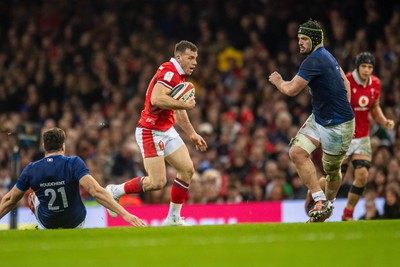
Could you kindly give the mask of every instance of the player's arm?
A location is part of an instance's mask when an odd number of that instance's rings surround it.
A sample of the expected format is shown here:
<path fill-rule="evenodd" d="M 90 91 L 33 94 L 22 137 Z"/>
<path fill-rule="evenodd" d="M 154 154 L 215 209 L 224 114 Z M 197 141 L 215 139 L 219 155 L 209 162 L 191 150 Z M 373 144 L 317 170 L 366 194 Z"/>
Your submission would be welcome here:
<path fill-rule="evenodd" d="M 1 199 L 0 206 L 0 219 L 4 216 L 10 211 L 14 208 L 15 208 L 20 199 L 23 197 L 25 192 L 20 190 L 15 186 Z"/>
<path fill-rule="evenodd" d="M 343 70 L 341 69 L 343 68 L 340 68 L 340 72 L 347 92 L 347 96 L 350 103 L 351 99 L 350 83 L 345 74 Z"/>
<path fill-rule="evenodd" d="M 195 104 L 195 102 L 194 97 L 184 102 L 176 100 L 170 96 L 171 91 L 172 90 L 161 83 L 156 83 L 153 89 L 151 96 L 151 104 L 161 109 L 185 110 L 194 108 Z"/>
<path fill-rule="evenodd" d="M 90 195 L 94 197 L 96 201 L 106 208 L 111 210 L 115 212 L 119 215 L 126 221 L 131 224 L 135 226 L 145 226 L 142 220 L 126 211 L 121 205 L 117 203 L 109 193 L 102 187 L 98 183 L 91 175 L 87 174 L 80 179 L 79 183 Z"/>
<path fill-rule="evenodd" d="M 280 92 L 286 95 L 291 96 L 295 96 L 300 92 L 307 87 L 308 83 L 306 80 L 301 77 L 297 75 L 290 81 L 284 81 L 281 76 L 278 72 L 273 72 L 269 77 L 269 81 L 274 85 L 275 85 Z"/>
<path fill-rule="evenodd" d="M 188 135 L 192 142 L 196 145 L 196 149 L 201 151 L 205 151 L 207 148 L 207 144 L 205 140 L 198 134 L 197 133 L 193 127 L 190 121 L 187 113 L 186 110 L 176 110 L 174 113 L 175 121 L 178 126 Z"/>
<path fill-rule="evenodd" d="M 375 121 L 382 125 L 383 126 L 388 129 L 393 129 L 394 127 L 394 121 L 386 118 L 386 117 L 383 113 L 382 109 L 381 109 L 379 100 L 376 100 L 374 103 L 373 108 L 372 106 L 371 114 Z"/>

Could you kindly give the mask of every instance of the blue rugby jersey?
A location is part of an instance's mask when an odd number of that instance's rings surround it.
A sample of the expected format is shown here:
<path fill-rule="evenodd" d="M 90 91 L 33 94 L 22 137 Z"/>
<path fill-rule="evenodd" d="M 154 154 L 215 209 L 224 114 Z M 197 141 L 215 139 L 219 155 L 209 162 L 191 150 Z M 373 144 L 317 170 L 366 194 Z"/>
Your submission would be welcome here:
<path fill-rule="evenodd" d="M 53 155 L 31 163 L 25 167 L 17 181 L 16 185 L 21 191 L 25 191 L 32 187 L 40 202 L 38 213 L 39 219 L 43 226 L 49 229 L 54 228 L 74 228 L 80 224 L 86 218 L 86 210 L 80 196 L 79 185 L 79 180 L 90 172 L 82 159 L 76 156 L 69 157 L 60 155 Z"/>
<path fill-rule="evenodd" d="M 313 113 L 317 123 L 323 126 L 337 125 L 351 120 L 355 117 L 347 97 L 347 92 L 340 71 L 340 67 L 335 59 L 324 47 L 320 47 L 304 60 L 301 65 L 297 74 L 308 82 L 308 86 L 312 89 L 310 93 L 312 98 Z"/>

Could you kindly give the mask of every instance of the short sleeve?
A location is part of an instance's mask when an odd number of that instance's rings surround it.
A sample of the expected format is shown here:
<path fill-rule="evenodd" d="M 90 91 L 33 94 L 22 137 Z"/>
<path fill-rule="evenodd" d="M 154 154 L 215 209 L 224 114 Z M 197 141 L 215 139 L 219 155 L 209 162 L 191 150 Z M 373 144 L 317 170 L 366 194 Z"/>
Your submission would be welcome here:
<path fill-rule="evenodd" d="M 75 157 L 73 163 L 73 174 L 74 176 L 77 180 L 78 181 L 84 176 L 90 174 L 89 170 L 87 166 L 83 160 L 79 157 Z"/>
<path fill-rule="evenodd" d="M 156 77 L 156 82 L 162 83 L 162 84 L 171 89 L 175 87 L 176 85 L 180 83 L 181 79 L 179 75 L 179 74 L 168 68 L 162 68 L 164 69 L 160 70 Z"/>
<path fill-rule="evenodd" d="M 305 59 L 301 65 L 297 74 L 299 76 L 306 80 L 309 83 L 318 76 L 320 75 L 322 66 L 319 63 L 318 59 L 314 57 L 309 56 L 309 57 Z"/>
<path fill-rule="evenodd" d="M 26 191 L 30 188 L 30 184 L 29 181 L 30 181 L 29 176 L 29 170 L 31 165 L 29 164 L 30 165 L 26 166 L 20 175 L 16 183 L 16 187 L 20 190 L 22 191 Z"/>

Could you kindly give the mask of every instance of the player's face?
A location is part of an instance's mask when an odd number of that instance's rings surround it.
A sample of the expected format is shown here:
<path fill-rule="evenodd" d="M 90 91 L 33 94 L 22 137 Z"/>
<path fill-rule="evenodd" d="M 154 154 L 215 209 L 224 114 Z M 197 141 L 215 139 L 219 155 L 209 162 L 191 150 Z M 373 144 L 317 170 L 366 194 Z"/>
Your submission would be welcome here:
<path fill-rule="evenodd" d="M 298 36 L 298 43 L 301 55 L 302 54 L 309 54 L 311 49 L 311 43 L 310 39 L 304 36 Z"/>
<path fill-rule="evenodd" d="M 197 61 L 198 53 L 190 50 L 191 49 L 186 49 L 184 53 L 181 53 L 177 54 L 176 58 L 179 63 L 184 71 L 187 75 L 191 75 L 197 65 Z"/>
<path fill-rule="evenodd" d="M 359 67 L 358 71 L 360 76 L 361 80 L 365 80 L 369 79 L 369 78 L 373 71 L 373 65 L 371 64 L 361 64 Z"/>

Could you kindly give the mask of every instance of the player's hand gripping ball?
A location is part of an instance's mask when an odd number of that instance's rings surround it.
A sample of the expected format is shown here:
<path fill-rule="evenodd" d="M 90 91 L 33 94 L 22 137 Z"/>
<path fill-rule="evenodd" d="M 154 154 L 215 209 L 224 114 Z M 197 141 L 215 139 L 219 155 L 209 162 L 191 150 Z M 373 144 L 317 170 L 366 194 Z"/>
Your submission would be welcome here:
<path fill-rule="evenodd" d="M 170 96 L 177 100 L 184 102 L 188 100 L 191 97 L 195 95 L 195 88 L 193 84 L 189 82 L 184 82 L 175 86 L 172 90 Z"/>

